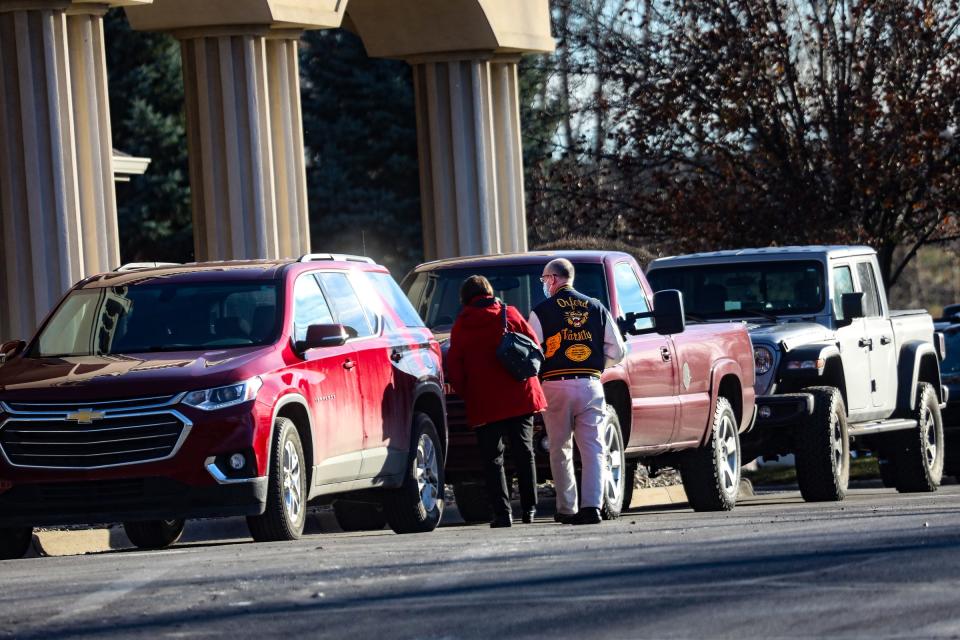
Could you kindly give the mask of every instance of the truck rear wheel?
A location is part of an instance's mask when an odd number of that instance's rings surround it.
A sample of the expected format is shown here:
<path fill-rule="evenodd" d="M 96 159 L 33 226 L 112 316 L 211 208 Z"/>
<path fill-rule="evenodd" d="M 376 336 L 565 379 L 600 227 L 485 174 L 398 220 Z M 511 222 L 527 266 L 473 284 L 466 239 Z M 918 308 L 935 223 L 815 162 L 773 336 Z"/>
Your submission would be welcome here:
<path fill-rule="evenodd" d="M 719 397 L 713 418 L 709 437 L 705 445 L 685 453 L 682 459 L 680 467 L 682 481 L 690 506 L 696 511 L 728 511 L 734 509 L 739 493 L 741 458 L 739 438 L 736 416 L 729 401 L 725 398 Z"/>
<path fill-rule="evenodd" d="M 163 549 L 176 543 L 182 535 L 185 525 L 185 519 L 172 519 L 170 520 L 160 520 L 123 522 L 124 531 L 131 543 L 139 549 Z"/>
<path fill-rule="evenodd" d="M 380 506 L 371 503 L 337 500 L 333 504 L 334 513 L 339 526 L 344 532 L 367 531 L 382 530 L 386 524 L 386 519 Z"/>
<path fill-rule="evenodd" d="M 453 489 L 457 508 L 463 520 L 467 523 L 477 523 L 490 522 L 493 516 L 491 507 L 486 489 L 483 484 L 467 483 L 455 483 Z"/>
<path fill-rule="evenodd" d="M 400 488 L 385 492 L 383 499 L 384 512 L 388 523 L 393 531 L 399 534 L 430 532 L 438 526 L 444 509 L 444 490 L 442 456 L 439 438 L 432 419 L 426 414 L 417 412 L 414 419 L 412 445 L 403 484 Z"/>
<path fill-rule="evenodd" d="M 627 464 L 626 466 L 624 442 L 618 416 L 615 410 L 610 404 L 605 407 L 605 417 L 602 428 L 604 448 L 603 487 L 603 500 L 601 508 L 601 515 L 603 519 L 610 520 L 617 519 L 620 515 L 624 505 Z"/>
<path fill-rule="evenodd" d="M 845 406 L 839 390 L 834 387 L 810 387 L 803 391 L 814 396 L 814 411 L 807 421 L 799 427 L 796 433 L 796 473 L 802 497 L 808 502 L 829 501 L 839 501 L 844 500 L 849 483 L 850 447 Z"/>
<path fill-rule="evenodd" d="M 248 528 L 254 540 L 258 542 L 293 540 L 301 538 L 306 518 L 307 477 L 304 465 L 305 461 L 300 437 L 293 421 L 279 416 L 274 423 L 274 434 L 272 443 L 266 508 L 264 514 L 247 517 Z"/>
<path fill-rule="evenodd" d="M 33 537 L 31 527 L 12 527 L 8 528 L 0 528 L 0 560 L 18 559 L 24 557 L 31 546 Z"/>
<path fill-rule="evenodd" d="M 917 427 L 902 433 L 903 445 L 895 454 L 896 487 L 899 492 L 932 492 L 937 490 L 942 479 L 944 462 L 943 429 L 938 397 L 932 385 L 922 382 L 917 385 L 915 406 L 911 417 L 917 421 Z"/>

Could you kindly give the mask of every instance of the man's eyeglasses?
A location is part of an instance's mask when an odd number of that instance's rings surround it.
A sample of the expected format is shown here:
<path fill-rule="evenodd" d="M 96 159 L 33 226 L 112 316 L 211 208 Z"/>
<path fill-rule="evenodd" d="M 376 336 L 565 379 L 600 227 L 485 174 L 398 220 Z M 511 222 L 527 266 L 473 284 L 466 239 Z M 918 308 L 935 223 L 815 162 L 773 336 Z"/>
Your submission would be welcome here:
<path fill-rule="evenodd" d="M 540 282 L 542 283 L 546 283 L 546 278 L 550 278 L 550 277 L 554 278 L 559 277 L 555 274 L 545 274 L 541 277 L 540 278 Z"/>

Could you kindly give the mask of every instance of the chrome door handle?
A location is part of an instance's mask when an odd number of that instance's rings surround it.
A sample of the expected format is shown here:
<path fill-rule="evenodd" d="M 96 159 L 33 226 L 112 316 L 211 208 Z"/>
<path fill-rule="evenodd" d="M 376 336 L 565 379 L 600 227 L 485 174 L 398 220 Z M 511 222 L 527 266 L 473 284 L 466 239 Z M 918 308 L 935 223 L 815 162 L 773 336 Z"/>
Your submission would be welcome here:
<path fill-rule="evenodd" d="M 355 368 L 356 364 L 352 359 L 347 359 L 347 360 L 343 362 L 343 368 L 347 370 L 351 370 L 351 369 Z"/>
<path fill-rule="evenodd" d="M 867 347 L 872 349 L 873 345 L 873 340 L 869 338 L 861 338 L 858 343 L 860 347 Z"/>
<path fill-rule="evenodd" d="M 399 350 L 395 350 L 391 353 L 390 358 L 394 363 L 398 363 L 402 360 L 403 356 L 401 352 Z"/>
<path fill-rule="evenodd" d="M 660 351 L 662 360 L 665 362 L 670 362 L 671 358 L 670 350 L 666 347 L 662 347 Z"/>
<path fill-rule="evenodd" d="M 888 345 L 892 343 L 892 338 L 888 336 L 881 336 L 880 341 L 881 345 Z"/>

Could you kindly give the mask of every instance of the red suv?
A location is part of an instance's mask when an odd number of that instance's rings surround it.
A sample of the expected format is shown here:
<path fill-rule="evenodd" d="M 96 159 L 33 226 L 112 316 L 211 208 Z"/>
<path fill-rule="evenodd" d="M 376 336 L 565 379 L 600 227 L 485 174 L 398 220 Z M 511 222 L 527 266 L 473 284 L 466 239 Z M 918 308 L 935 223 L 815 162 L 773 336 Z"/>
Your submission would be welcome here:
<path fill-rule="evenodd" d="M 389 525 L 398 533 L 430 531 L 437 526 L 443 511 L 443 466 L 447 440 L 439 346 L 386 269 L 365 258 L 325 254 L 306 256 L 299 261 L 228 262 L 127 269 L 88 278 L 71 289 L 31 342 L 5 342 L 0 352 L 0 558 L 20 557 L 27 550 L 33 526 L 123 521 L 128 538 L 140 548 L 161 548 L 178 540 L 186 518 L 245 515 L 256 541 L 295 539 L 302 534 L 308 501 L 332 502 L 345 530 Z"/>

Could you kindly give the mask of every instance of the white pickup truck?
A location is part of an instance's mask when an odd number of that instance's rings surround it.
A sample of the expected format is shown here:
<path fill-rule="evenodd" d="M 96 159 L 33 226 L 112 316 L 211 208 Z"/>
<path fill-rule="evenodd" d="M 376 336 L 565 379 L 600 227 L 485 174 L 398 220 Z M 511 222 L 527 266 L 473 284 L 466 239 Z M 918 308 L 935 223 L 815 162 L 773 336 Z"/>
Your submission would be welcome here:
<path fill-rule="evenodd" d="M 829 247 L 786 247 L 715 252 L 659 259 L 649 265 L 647 277 L 655 290 L 676 289 L 682 291 L 688 322 L 744 321 L 749 324 L 755 355 L 758 416 L 752 431 L 741 435 L 744 461 L 795 453 L 798 482 L 803 496 L 808 501 L 842 500 L 848 488 L 850 447 L 871 451 L 878 457 L 884 482 L 904 492 L 937 490 L 944 468 L 944 442 L 941 409 L 947 401 L 947 389 L 941 385 L 940 364 L 945 351 L 942 334 L 935 334 L 932 317 L 924 311 L 890 311 L 874 250 L 868 247 L 833 246 Z"/>

